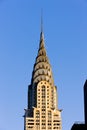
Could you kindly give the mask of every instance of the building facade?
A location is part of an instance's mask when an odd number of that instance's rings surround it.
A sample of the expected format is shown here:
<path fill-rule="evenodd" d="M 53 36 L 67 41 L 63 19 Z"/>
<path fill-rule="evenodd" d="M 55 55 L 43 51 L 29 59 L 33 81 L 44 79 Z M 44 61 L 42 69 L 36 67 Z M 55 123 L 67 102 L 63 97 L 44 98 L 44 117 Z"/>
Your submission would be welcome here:
<path fill-rule="evenodd" d="M 42 29 L 41 31 L 40 38 L 40 42 L 38 52 L 33 69 L 31 81 L 31 83 L 28 87 L 28 105 L 26 110 L 25 108 L 24 123 L 24 130 L 60 130 L 62 129 L 61 120 L 61 110 L 58 109 L 57 92 L 57 88 L 54 84 L 54 81 L 52 73 L 51 66 L 49 62 L 49 60 L 47 56 L 45 47 L 44 42 L 44 35 Z"/>

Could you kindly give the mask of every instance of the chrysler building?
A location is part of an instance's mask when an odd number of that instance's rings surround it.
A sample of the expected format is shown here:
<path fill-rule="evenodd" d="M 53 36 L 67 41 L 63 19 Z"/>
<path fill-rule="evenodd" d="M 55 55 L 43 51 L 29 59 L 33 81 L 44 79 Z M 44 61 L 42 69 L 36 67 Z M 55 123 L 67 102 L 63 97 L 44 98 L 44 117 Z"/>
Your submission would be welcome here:
<path fill-rule="evenodd" d="M 61 110 L 58 109 L 57 91 L 57 87 L 54 85 L 54 81 L 51 66 L 49 61 L 49 57 L 48 59 L 47 54 L 44 43 L 44 34 L 42 29 L 41 28 L 40 39 L 39 48 L 38 50 L 37 57 L 36 57 L 32 73 L 31 82 L 29 86 L 28 87 L 28 102 L 27 109 L 25 109 L 24 122 L 24 130 L 62 130 L 61 119 Z"/>

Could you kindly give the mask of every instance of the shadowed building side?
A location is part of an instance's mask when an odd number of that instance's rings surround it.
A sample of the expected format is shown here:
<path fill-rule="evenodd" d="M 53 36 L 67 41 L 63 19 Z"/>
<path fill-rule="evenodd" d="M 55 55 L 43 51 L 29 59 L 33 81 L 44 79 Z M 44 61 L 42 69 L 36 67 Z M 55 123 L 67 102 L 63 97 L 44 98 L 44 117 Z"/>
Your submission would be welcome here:
<path fill-rule="evenodd" d="M 84 85 L 84 110 L 85 120 L 85 124 L 87 124 L 87 79 Z"/>
<path fill-rule="evenodd" d="M 87 81 L 86 79 L 84 86 L 84 111 L 85 119 L 85 123 L 84 124 L 82 123 L 76 123 L 72 126 L 71 130 L 87 130 Z"/>
<path fill-rule="evenodd" d="M 83 124 L 74 124 L 71 129 L 72 130 L 87 130 L 87 125 Z"/>

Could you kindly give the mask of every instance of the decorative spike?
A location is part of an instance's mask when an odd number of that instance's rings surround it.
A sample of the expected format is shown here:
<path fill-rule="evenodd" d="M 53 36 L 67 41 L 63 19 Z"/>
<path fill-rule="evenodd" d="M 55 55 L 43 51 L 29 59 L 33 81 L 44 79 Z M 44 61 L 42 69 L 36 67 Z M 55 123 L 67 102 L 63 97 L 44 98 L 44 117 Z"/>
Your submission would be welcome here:
<path fill-rule="evenodd" d="M 43 11 L 41 9 L 41 32 L 43 32 Z"/>
<path fill-rule="evenodd" d="M 40 43 L 39 48 L 45 47 L 44 46 L 44 39 L 43 26 L 43 15 L 41 11 L 41 28 L 40 39 Z"/>

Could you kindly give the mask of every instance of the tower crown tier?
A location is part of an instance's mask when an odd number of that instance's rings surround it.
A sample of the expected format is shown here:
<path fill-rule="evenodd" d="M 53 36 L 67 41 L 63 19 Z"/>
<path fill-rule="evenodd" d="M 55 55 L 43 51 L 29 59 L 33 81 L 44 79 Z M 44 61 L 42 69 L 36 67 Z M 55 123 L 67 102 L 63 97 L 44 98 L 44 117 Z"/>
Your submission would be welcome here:
<path fill-rule="evenodd" d="M 31 79 L 32 84 L 35 84 L 43 80 L 48 82 L 49 84 L 53 86 L 54 84 L 53 76 L 52 73 L 51 66 L 49 62 L 49 60 L 47 56 L 46 51 L 44 44 L 44 37 L 43 32 L 41 32 L 40 37 L 40 42 L 37 56 L 35 62 L 33 69 L 32 77 L 32 81 Z"/>

